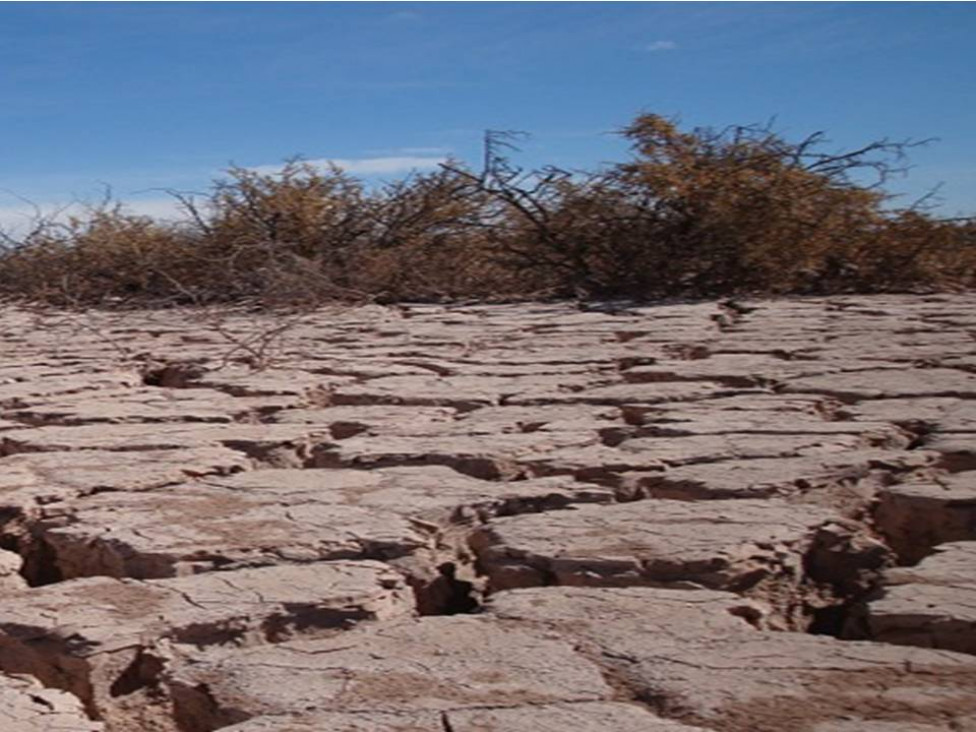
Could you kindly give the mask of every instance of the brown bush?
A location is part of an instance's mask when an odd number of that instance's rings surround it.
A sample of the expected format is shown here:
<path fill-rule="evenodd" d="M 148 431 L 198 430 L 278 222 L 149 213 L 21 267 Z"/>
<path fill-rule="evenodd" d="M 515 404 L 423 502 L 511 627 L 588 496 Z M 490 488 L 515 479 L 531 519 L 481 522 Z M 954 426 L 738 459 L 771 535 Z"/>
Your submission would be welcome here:
<path fill-rule="evenodd" d="M 44 219 L 0 254 L 0 293 L 65 305 L 254 302 L 265 306 L 314 305 L 329 300 L 380 300 L 570 296 L 651 298 L 673 296 L 705 297 L 735 293 L 816 293 L 970 287 L 976 278 L 976 222 L 939 221 L 919 210 L 889 210 L 892 200 L 882 187 L 913 143 L 875 142 L 853 151 L 828 153 L 821 133 L 793 143 L 766 127 L 683 130 L 658 115 L 642 115 L 621 132 L 632 143 L 633 159 L 599 171 L 523 170 L 510 161 L 515 139 L 509 132 L 486 134 L 484 169 L 476 173 L 453 161 L 438 170 L 372 189 L 336 168 L 322 169 L 295 159 L 274 174 L 234 167 L 201 199 L 176 194 L 187 216 L 178 224 L 130 215 L 110 201 L 64 221 Z"/>
<path fill-rule="evenodd" d="M 9 296 L 25 295 L 29 298 L 64 306 L 87 303 L 102 303 L 134 297 L 144 300 L 164 299 L 172 295 L 172 285 L 159 273 L 167 272 L 176 277 L 186 276 L 181 267 L 194 247 L 192 239 L 176 227 L 158 223 L 147 217 L 126 214 L 118 205 L 103 204 L 62 221 L 52 218 L 39 218 L 28 235 L 5 252 L 0 260 L 0 290 Z"/>
<path fill-rule="evenodd" d="M 849 268 L 846 289 L 853 291 L 870 292 L 909 290 L 920 288 L 931 288 L 956 290 L 971 287 L 976 283 L 976 220 L 938 221 L 914 211 L 902 211 L 890 217 L 849 256 Z"/>
<path fill-rule="evenodd" d="M 298 160 L 288 162 L 278 173 L 264 173 L 237 167 L 229 169 L 226 178 L 216 181 L 208 198 L 199 208 L 194 202 L 183 200 L 194 220 L 200 243 L 196 258 L 211 265 L 204 270 L 220 270 L 218 278 L 196 284 L 202 299 L 235 299 L 265 295 L 271 299 L 316 299 L 349 296 L 354 285 L 354 266 L 359 253 L 369 244 L 373 226 L 372 201 L 361 183 L 336 168 L 324 170 Z"/>
<path fill-rule="evenodd" d="M 656 264 L 672 277 L 666 277 L 695 294 L 758 290 L 789 292 L 802 285 L 800 278 L 817 278 L 829 256 L 844 258 L 850 244 L 880 225 L 884 193 L 852 183 L 849 172 L 872 163 L 864 159 L 871 152 L 901 152 L 885 143 L 877 143 L 858 154 L 822 155 L 814 152 L 816 137 L 792 145 L 765 128 L 737 127 L 718 132 L 705 129 L 686 134 L 664 119 L 650 114 L 639 118 L 623 132 L 639 154 L 636 161 L 620 166 L 612 173 L 621 186 L 649 199 L 654 209 Z"/>
<path fill-rule="evenodd" d="M 898 168 L 910 143 L 875 142 L 853 152 L 821 153 L 825 140 L 819 133 L 793 144 L 764 127 L 734 127 L 719 131 L 703 129 L 683 133 L 672 122 L 655 115 L 643 115 L 622 132 L 633 144 L 635 159 L 597 174 L 577 175 L 551 169 L 527 173 L 511 167 L 504 155 L 489 156 L 486 171 L 477 181 L 501 209 L 495 227 L 499 250 L 521 266 L 547 272 L 556 290 L 602 296 L 657 297 L 679 295 L 700 297 L 747 292 L 771 293 L 901 289 L 922 286 L 964 286 L 973 282 L 976 253 L 959 227 L 945 225 L 915 211 L 885 212 L 889 197 L 881 186 Z M 862 182 L 864 172 L 874 175 L 874 181 Z"/>
<path fill-rule="evenodd" d="M 420 174 L 388 185 L 376 194 L 373 206 L 376 224 L 372 241 L 360 257 L 358 286 L 381 300 L 421 299 L 486 298 L 501 293 L 524 290 L 517 274 L 499 262 L 492 252 L 483 230 L 488 196 L 472 187 L 466 173 L 459 172 L 456 163 L 435 172 Z"/>

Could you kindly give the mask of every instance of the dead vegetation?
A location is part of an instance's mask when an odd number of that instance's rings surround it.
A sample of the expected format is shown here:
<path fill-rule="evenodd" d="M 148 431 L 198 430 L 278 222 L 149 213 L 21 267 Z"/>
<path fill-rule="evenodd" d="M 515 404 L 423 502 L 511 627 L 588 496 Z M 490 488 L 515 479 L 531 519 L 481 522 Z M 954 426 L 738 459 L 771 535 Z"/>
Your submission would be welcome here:
<path fill-rule="evenodd" d="M 159 306 L 228 303 L 297 307 L 331 301 L 373 301 L 563 297 L 702 297 L 733 294 L 871 292 L 971 287 L 976 271 L 976 220 L 937 220 L 920 205 L 897 209 L 884 187 L 892 175 L 903 172 L 905 152 L 917 143 L 877 141 L 852 151 L 829 153 L 822 133 L 792 143 L 768 127 L 750 126 L 682 131 L 673 121 L 643 114 L 621 132 L 632 143 L 632 159 L 598 171 L 524 170 L 513 163 L 515 135 L 488 132 L 481 172 L 450 160 L 438 170 L 373 188 L 337 169 L 324 169 L 293 159 L 276 175 L 233 167 L 201 197 L 174 192 L 186 216 L 177 223 L 131 215 L 109 199 L 69 218 L 39 216 L 28 233 L 6 237 L 0 259 L 0 295 L 64 306 Z"/>

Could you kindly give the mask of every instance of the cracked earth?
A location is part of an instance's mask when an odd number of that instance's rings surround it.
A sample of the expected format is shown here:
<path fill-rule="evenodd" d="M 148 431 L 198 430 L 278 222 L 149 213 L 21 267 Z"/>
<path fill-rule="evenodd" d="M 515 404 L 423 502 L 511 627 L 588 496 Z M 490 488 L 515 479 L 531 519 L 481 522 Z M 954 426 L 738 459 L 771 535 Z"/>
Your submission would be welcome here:
<path fill-rule="evenodd" d="M 0 312 L 0 726 L 2 732 L 624 732 L 973 732 L 976 721 L 976 295 L 814 298 L 633 307 L 565 304 L 371 307 L 319 312 L 295 321 L 278 342 L 260 338 L 277 325 L 272 315 L 225 314 L 216 329 L 211 316 L 192 311 L 69 314 L 4 307 Z"/>

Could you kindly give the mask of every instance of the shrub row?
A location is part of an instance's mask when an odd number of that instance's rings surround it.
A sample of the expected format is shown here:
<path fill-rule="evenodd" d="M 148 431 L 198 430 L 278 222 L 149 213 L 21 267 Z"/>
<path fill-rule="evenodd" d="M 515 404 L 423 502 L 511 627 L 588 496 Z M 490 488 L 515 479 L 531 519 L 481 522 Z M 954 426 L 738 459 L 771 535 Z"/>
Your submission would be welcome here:
<path fill-rule="evenodd" d="M 875 142 L 850 152 L 827 153 L 820 133 L 792 143 L 766 127 L 683 130 L 658 115 L 642 115 L 621 132 L 632 144 L 633 158 L 598 171 L 522 170 L 510 161 L 514 140 L 507 132 L 486 134 L 484 169 L 475 172 L 452 160 L 434 171 L 373 188 L 335 168 L 323 169 L 295 159 L 274 175 L 233 167 L 203 197 L 176 196 L 184 215 L 179 221 L 155 221 L 108 202 L 65 220 L 43 219 L 0 251 L 0 295 L 60 305 L 161 305 L 248 301 L 267 306 L 319 303 L 328 300 L 404 300 L 569 297 L 705 297 L 736 294 L 870 292 L 971 287 L 976 279 L 976 220 L 939 221 L 919 209 L 894 209 L 883 185 L 899 168 L 909 143 Z"/>

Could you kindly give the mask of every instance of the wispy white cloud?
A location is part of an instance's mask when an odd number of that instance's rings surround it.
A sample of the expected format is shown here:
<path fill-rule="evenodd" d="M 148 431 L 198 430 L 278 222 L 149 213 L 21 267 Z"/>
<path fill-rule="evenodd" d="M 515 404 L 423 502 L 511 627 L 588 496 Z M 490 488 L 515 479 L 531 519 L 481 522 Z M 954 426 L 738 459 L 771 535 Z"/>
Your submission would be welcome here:
<path fill-rule="evenodd" d="M 151 217 L 158 220 L 177 220 L 186 217 L 176 198 L 168 197 L 163 198 L 139 199 L 125 200 L 124 205 L 124 211 L 131 214 Z"/>
<path fill-rule="evenodd" d="M 423 158 L 443 160 L 453 153 L 453 148 L 446 146 L 412 146 L 410 147 L 401 147 L 369 148 L 363 150 L 363 159 L 386 158 Z"/>
<path fill-rule="evenodd" d="M 669 40 L 658 40 L 643 46 L 641 50 L 648 52 L 659 52 L 675 50 L 679 47 L 676 42 Z"/>
<path fill-rule="evenodd" d="M 25 204 L 24 205 L 4 206 L 0 207 L 0 230 L 8 234 L 15 235 L 29 231 L 39 211 L 43 214 L 51 211 L 53 207 L 45 206 L 35 209 Z"/>
<path fill-rule="evenodd" d="M 0 230 L 14 237 L 28 233 L 37 224 L 39 219 L 64 223 L 73 215 L 83 219 L 90 210 L 82 203 L 60 203 L 50 202 L 30 203 L 25 202 L 0 206 Z M 147 216 L 159 221 L 176 221 L 185 217 L 176 199 L 168 196 L 158 198 L 136 198 L 122 201 L 122 212 L 130 215 Z"/>
<path fill-rule="evenodd" d="M 447 147 L 439 146 L 441 147 L 407 147 L 399 149 L 398 153 L 409 156 L 439 156 L 442 158 L 450 153 L 451 149 Z"/>
<path fill-rule="evenodd" d="M 400 21 L 413 21 L 422 18 L 421 13 L 414 11 L 408 11 L 404 10 L 394 12 L 387 15 L 387 20 Z"/>
<path fill-rule="evenodd" d="M 350 89 L 360 91 L 382 92 L 387 91 L 425 91 L 468 87 L 472 84 L 455 80 L 437 79 L 400 79 L 376 80 L 372 81 L 356 79 L 345 79 L 328 82 L 327 86 L 339 89 Z"/>
<path fill-rule="evenodd" d="M 349 174 L 361 175 L 378 175 L 408 172 L 414 170 L 427 170 L 435 168 L 447 159 L 443 154 L 435 157 L 427 155 L 398 155 L 396 156 L 373 157 L 363 158 L 311 159 L 304 162 L 317 167 L 326 168 L 333 164 Z M 275 174 L 281 171 L 282 164 L 254 166 L 250 169 L 263 174 Z"/>

